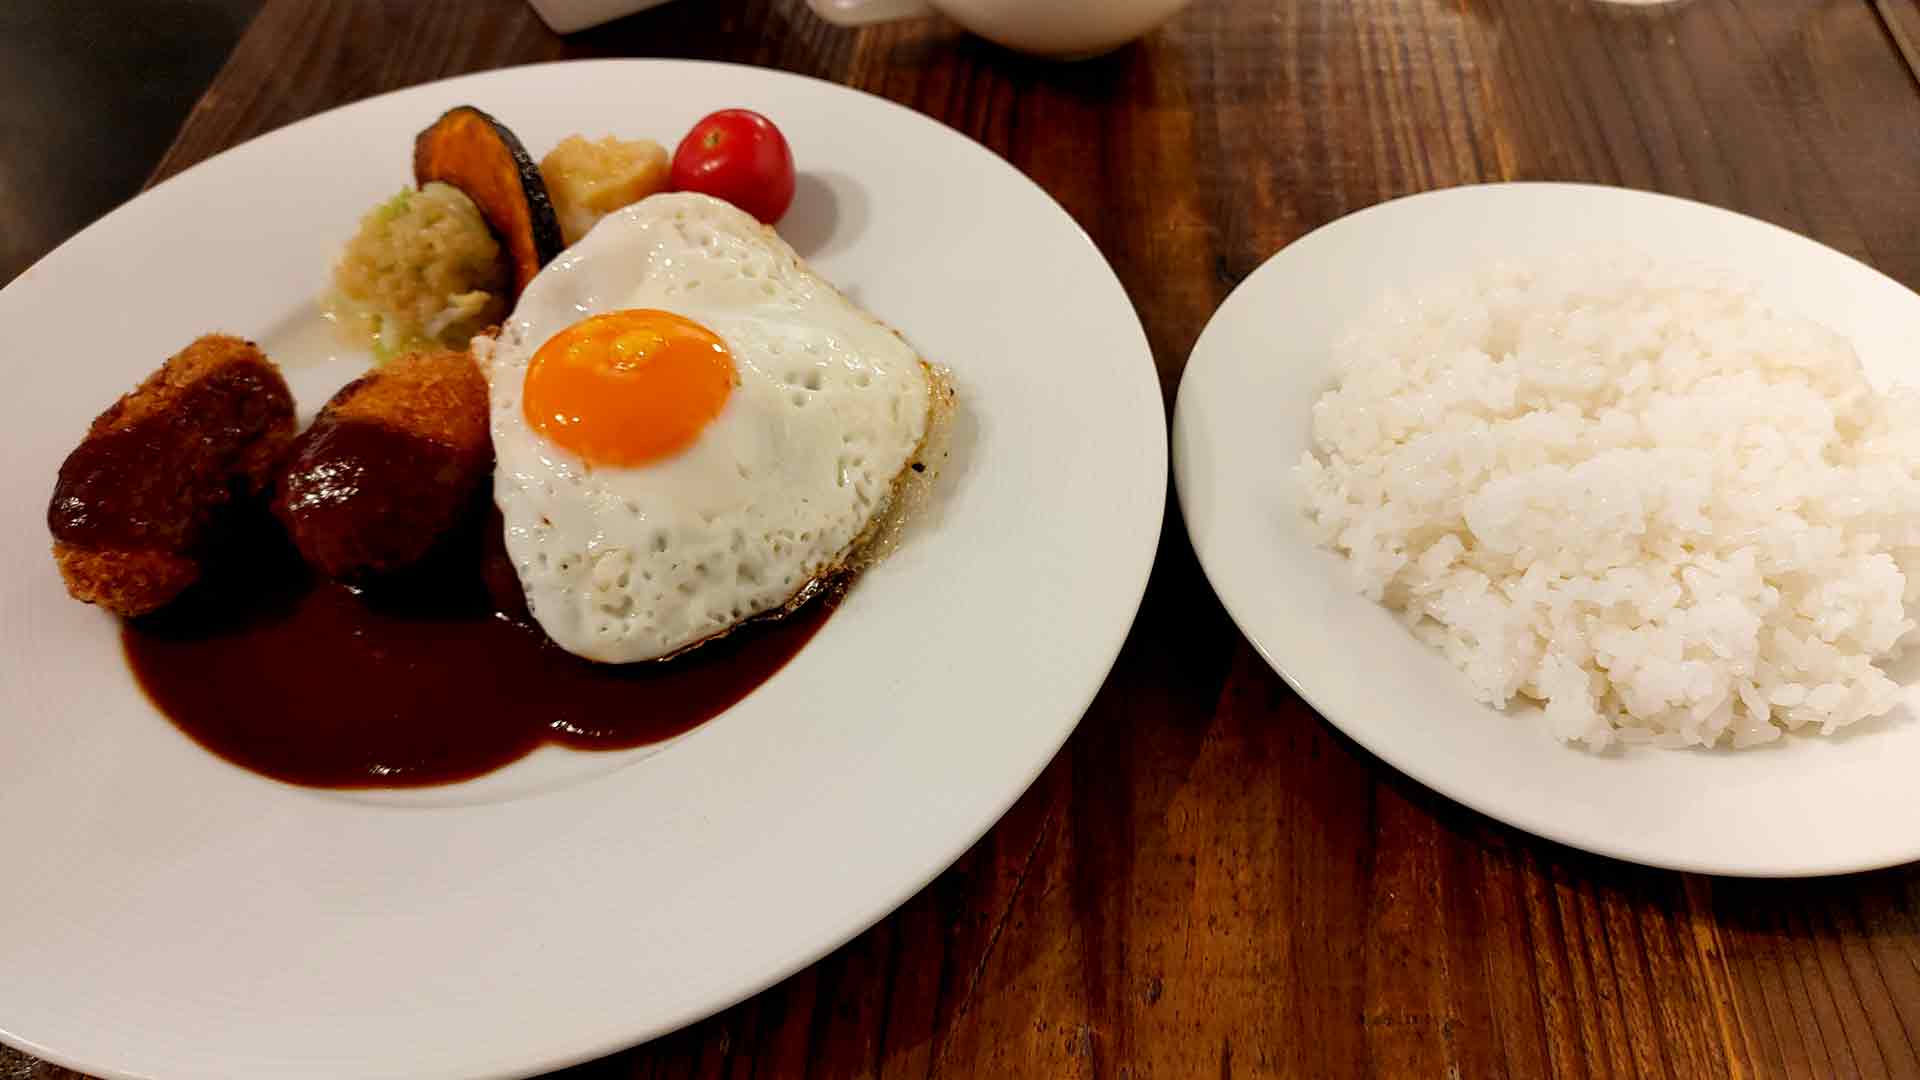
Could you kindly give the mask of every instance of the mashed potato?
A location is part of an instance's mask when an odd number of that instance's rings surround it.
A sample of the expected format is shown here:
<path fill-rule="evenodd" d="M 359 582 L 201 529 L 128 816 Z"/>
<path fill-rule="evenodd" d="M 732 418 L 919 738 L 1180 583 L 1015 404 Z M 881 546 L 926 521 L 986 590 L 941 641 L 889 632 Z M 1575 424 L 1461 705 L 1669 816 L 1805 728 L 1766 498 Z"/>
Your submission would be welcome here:
<path fill-rule="evenodd" d="M 479 210 L 466 195 L 450 185 L 434 182 L 417 191 L 405 190 L 366 214 L 334 270 L 328 312 L 351 340 L 372 349 L 381 361 L 408 351 L 438 346 L 464 348 L 470 337 L 506 316 L 510 269 Z"/>
<path fill-rule="evenodd" d="M 1338 382 L 1313 407 L 1314 450 L 1296 468 L 1321 543 L 1348 556 L 1356 583 L 1454 661 L 1484 701 L 1539 700 L 1557 736 L 1601 748 L 1616 739 L 1670 746 L 1764 744 L 1793 729 L 1830 733 L 1893 708 L 1900 688 L 1877 666 L 1915 625 L 1907 610 L 1920 594 L 1920 394 L 1874 392 L 1847 342 L 1817 325 L 1768 310 L 1743 293 L 1679 271 L 1627 263 L 1500 269 L 1384 308 L 1340 348 Z"/>

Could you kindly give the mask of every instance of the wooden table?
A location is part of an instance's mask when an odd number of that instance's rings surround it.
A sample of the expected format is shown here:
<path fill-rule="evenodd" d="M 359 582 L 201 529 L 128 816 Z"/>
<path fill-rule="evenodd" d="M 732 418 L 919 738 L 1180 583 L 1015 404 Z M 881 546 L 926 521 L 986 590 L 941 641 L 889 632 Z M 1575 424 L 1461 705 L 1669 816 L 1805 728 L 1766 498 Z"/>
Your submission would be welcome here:
<path fill-rule="evenodd" d="M 1530 838 L 1425 792 L 1341 737 L 1286 689 L 1234 630 L 1201 576 L 1173 503 L 1141 616 L 1108 683 L 1059 758 L 990 835 L 902 909 L 822 962 L 738 1007 L 650 1045 L 568 1072 L 569 1077 L 1299 1076 L 1920 1076 L 1920 869 L 1794 883 L 1712 879 L 1631 867 Z M 1327 220 L 1401 193 L 1486 179 L 1583 179 L 1687 195 L 1782 223 L 1920 287 L 1920 6 L 1913 0 L 1697 0 L 1644 10 L 1573 0 L 1204 0 L 1144 42 L 1095 61 L 1064 67 L 1015 58 L 935 20 L 850 32 L 824 26 L 796 0 L 690 0 L 563 40 L 549 33 L 518 0 L 445 4 L 269 0 L 157 169 L 160 178 L 286 122 L 374 93 L 476 69 L 573 56 L 695 56 L 781 67 L 864 88 L 938 117 L 1000 153 L 1062 201 L 1110 258 L 1145 321 L 1169 404 L 1190 345 L 1231 287 L 1275 250 Z M 56 1077 L 64 1071 L 0 1052 L 0 1077 Z"/>

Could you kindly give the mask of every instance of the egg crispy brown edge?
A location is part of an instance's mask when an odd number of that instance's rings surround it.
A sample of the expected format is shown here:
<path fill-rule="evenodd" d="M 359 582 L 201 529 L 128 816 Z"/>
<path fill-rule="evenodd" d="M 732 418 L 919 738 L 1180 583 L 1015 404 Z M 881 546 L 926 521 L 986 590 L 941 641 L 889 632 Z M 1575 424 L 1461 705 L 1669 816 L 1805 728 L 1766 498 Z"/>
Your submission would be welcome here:
<path fill-rule="evenodd" d="M 634 663 L 660 663 L 671 661 L 711 643 L 718 642 L 747 627 L 782 620 L 813 602 L 835 602 L 864 570 L 884 557 L 863 558 L 870 546 L 905 527 L 911 508 L 904 508 L 902 496 L 909 484 L 924 483 L 929 489 L 939 476 L 938 463 L 926 460 L 929 450 L 938 451 L 944 461 L 947 427 L 958 399 L 949 372 L 916 355 L 928 386 L 928 408 L 922 436 L 892 480 L 886 497 L 877 507 L 860 533 L 836 556 L 832 564 L 805 582 L 781 605 L 753 615 L 663 655 Z"/>

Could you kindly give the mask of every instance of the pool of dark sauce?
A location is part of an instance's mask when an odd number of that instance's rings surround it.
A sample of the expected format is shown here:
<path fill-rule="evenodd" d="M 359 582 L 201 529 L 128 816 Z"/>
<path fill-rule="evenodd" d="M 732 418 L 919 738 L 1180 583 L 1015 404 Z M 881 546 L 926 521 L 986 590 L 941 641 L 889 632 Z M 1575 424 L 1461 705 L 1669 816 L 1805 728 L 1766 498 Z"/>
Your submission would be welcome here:
<path fill-rule="evenodd" d="M 160 613 L 124 623 L 123 642 L 132 670 L 154 704 L 180 729 L 218 756 L 255 772 L 294 784 L 334 788 L 412 787 L 469 780 L 511 763 L 546 742 L 589 751 L 630 748 L 671 738 L 719 714 L 768 679 L 802 648 L 831 614 L 834 597 L 818 599 L 786 619 L 754 623 L 668 662 L 616 665 L 588 663 L 551 644 L 516 605 L 519 591 L 501 554 L 473 541 L 439 555 L 431 572 L 385 590 L 358 594 L 312 577 L 278 535 L 250 538 L 247 559 L 221 559 L 222 574 Z M 484 535 L 499 536 L 496 516 Z"/>

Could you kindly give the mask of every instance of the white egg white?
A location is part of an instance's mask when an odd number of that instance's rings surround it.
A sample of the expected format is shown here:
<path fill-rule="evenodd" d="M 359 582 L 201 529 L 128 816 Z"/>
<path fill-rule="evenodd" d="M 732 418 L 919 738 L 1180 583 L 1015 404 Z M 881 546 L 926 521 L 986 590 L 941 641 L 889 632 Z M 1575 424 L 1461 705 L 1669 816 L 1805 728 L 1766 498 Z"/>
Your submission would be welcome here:
<path fill-rule="evenodd" d="M 609 217 L 530 282 L 497 340 L 475 342 L 490 384 L 496 502 L 504 518 L 506 543 L 534 618 L 552 640 L 571 652 L 596 661 L 619 663 L 666 657 L 724 632 L 746 619 L 783 607 L 839 566 L 883 507 L 926 433 L 930 386 L 920 358 L 903 340 L 816 275 L 777 234 L 725 202 L 695 193 L 655 195 Z M 739 381 L 722 409 L 687 450 L 641 467 L 612 468 L 585 463 L 530 429 L 522 413 L 522 389 L 530 357 L 552 336 L 595 313 L 632 308 L 662 308 L 698 322 L 720 336 L 732 354 Z"/>

